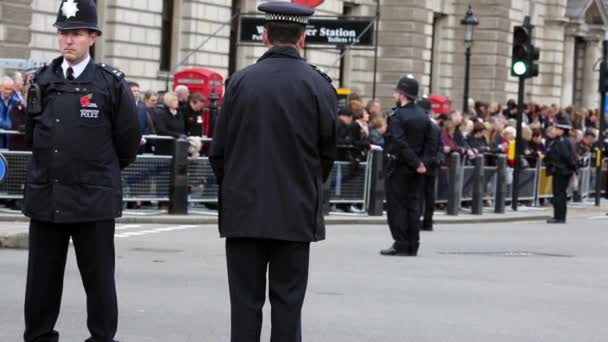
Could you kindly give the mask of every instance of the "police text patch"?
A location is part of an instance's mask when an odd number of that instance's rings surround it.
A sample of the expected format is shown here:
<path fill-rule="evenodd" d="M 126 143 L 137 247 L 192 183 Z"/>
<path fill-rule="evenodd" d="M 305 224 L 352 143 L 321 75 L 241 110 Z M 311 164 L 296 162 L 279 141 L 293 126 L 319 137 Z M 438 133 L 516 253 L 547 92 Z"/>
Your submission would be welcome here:
<path fill-rule="evenodd" d="M 91 109 L 81 109 L 80 112 L 81 113 L 80 116 L 81 118 L 94 119 L 98 119 L 99 115 L 99 110 Z"/>

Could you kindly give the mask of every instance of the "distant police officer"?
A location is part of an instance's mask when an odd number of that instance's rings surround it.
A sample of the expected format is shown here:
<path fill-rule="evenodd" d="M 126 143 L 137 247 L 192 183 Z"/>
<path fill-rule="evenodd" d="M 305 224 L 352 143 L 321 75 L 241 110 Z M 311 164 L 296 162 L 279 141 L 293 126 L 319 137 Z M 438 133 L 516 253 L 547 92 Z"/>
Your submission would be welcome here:
<path fill-rule="evenodd" d="M 121 178 L 120 171 L 135 159 L 141 138 L 135 101 L 122 72 L 103 64 L 94 64 L 89 55 L 89 50 L 101 34 L 97 24 L 96 4 L 93 0 L 66 0 L 61 3 L 55 26 L 62 55 L 36 73 L 28 98 L 27 142 L 32 146 L 33 153 L 25 190 L 24 214 L 30 218 L 28 271 L 25 304 L 25 327 L 24 338 L 26 342 L 58 341 L 59 335 L 54 328 L 60 309 L 66 260 L 70 238 L 73 242 L 78 265 L 87 297 L 87 323 L 91 336 L 89 342 L 112 342 L 117 328 L 117 301 L 115 285 L 114 218 L 121 216 L 122 204 Z"/>
<path fill-rule="evenodd" d="M 314 11 L 310 8 L 285 2 L 262 3 L 258 8 L 266 14 L 266 30 L 262 38 L 269 49 L 256 63 L 232 75 L 228 83 L 223 105 L 215 127 L 210 160 L 220 185 L 220 235 L 226 238 L 226 248 L 231 307 L 231 342 L 259 342 L 262 324 L 262 308 L 265 301 L 266 275 L 268 270 L 272 328 L 271 342 L 301 342 L 301 310 L 307 286 L 310 242 L 319 241 L 325 238 L 323 211 L 323 183 L 328 178 L 336 153 L 336 125 L 337 97 L 329 77 L 307 64 L 297 51 L 304 46 L 306 23 Z"/>
<path fill-rule="evenodd" d="M 431 120 L 431 129 L 432 141 L 436 143 L 433 147 L 434 152 L 428 156 L 429 163 L 425 165 L 428 171 L 423 175 L 424 182 L 420 204 L 421 211 L 423 219 L 422 220 L 421 230 L 429 231 L 433 231 L 433 218 L 435 207 L 435 203 L 436 183 L 439 170 L 441 165 L 445 159 L 441 137 L 441 131 L 438 125 L 432 119 L 433 112 L 431 103 L 427 97 L 421 97 L 416 103 L 429 117 Z"/>
<path fill-rule="evenodd" d="M 546 222 L 553 224 L 566 223 L 567 205 L 567 189 L 573 174 L 577 172 L 578 165 L 574 147 L 570 141 L 568 133 L 572 127 L 569 120 L 564 114 L 557 117 L 557 122 L 555 129 L 556 138 L 549 144 L 545 162 L 548 174 L 553 176 L 552 184 L 553 186 L 553 195 L 554 217 Z"/>
<path fill-rule="evenodd" d="M 420 212 L 420 202 L 424 175 L 427 171 L 426 165 L 430 162 L 429 158 L 436 150 L 436 144 L 431 121 L 415 102 L 418 96 L 418 83 L 412 75 L 408 75 L 401 78 L 398 82 L 394 96 L 398 106 L 389 119 L 387 131 L 385 135 L 385 147 L 388 163 L 387 167 L 386 192 L 388 222 L 394 243 L 390 248 L 381 251 L 382 255 L 416 256 L 419 248 Z"/>

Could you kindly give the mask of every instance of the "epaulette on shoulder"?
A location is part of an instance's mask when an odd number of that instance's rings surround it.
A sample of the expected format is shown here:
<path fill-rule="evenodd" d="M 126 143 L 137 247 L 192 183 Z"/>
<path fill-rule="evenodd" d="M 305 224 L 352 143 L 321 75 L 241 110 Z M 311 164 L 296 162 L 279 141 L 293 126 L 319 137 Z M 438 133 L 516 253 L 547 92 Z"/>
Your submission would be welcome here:
<path fill-rule="evenodd" d="M 333 81 L 331 77 L 324 72 L 317 66 L 313 64 L 308 64 L 321 75 L 330 83 L 334 82 Z"/>
<path fill-rule="evenodd" d="M 118 69 L 111 65 L 103 63 L 99 63 L 101 64 L 96 64 L 103 70 L 111 74 L 116 78 L 119 80 L 120 80 L 124 79 L 126 75 Z"/>
<path fill-rule="evenodd" d="M 32 72 L 30 70 L 32 77 L 32 82 L 35 82 L 39 75 L 43 73 L 47 68 L 50 65 L 47 63 L 43 63 L 40 67 L 36 69 Z"/>

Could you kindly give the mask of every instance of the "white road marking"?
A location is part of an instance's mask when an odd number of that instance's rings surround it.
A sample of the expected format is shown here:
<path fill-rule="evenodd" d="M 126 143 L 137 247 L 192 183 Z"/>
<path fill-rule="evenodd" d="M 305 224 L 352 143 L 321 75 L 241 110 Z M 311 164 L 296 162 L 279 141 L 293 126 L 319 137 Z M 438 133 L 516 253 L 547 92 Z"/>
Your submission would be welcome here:
<path fill-rule="evenodd" d="M 181 225 L 179 226 L 175 226 L 159 228 L 139 231 L 135 231 L 115 234 L 115 238 L 125 238 L 133 236 L 140 236 L 152 234 L 158 234 L 163 232 L 167 232 L 183 230 L 198 227 L 197 225 Z"/>
<path fill-rule="evenodd" d="M 588 219 L 592 220 L 604 220 L 608 219 L 608 216 L 606 215 L 603 215 L 599 216 L 593 216 Z"/>
<path fill-rule="evenodd" d="M 118 225 L 116 228 L 116 230 L 124 230 L 136 228 L 140 228 L 141 226 L 142 225 L 132 224 L 127 224 L 123 225 Z"/>

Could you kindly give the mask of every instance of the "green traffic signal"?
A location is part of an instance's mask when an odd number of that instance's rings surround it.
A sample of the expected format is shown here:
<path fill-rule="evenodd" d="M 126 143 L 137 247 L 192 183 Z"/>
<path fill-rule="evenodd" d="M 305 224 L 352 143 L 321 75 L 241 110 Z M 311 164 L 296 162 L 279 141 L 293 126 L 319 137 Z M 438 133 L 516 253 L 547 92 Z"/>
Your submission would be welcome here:
<path fill-rule="evenodd" d="M 512 69 L 513 73 L 517 76 L 523 76 L 527 73 L 528 69 L 528 65 L 524 62 L 522 61 L 518 61 L 513 64 Z"/>

